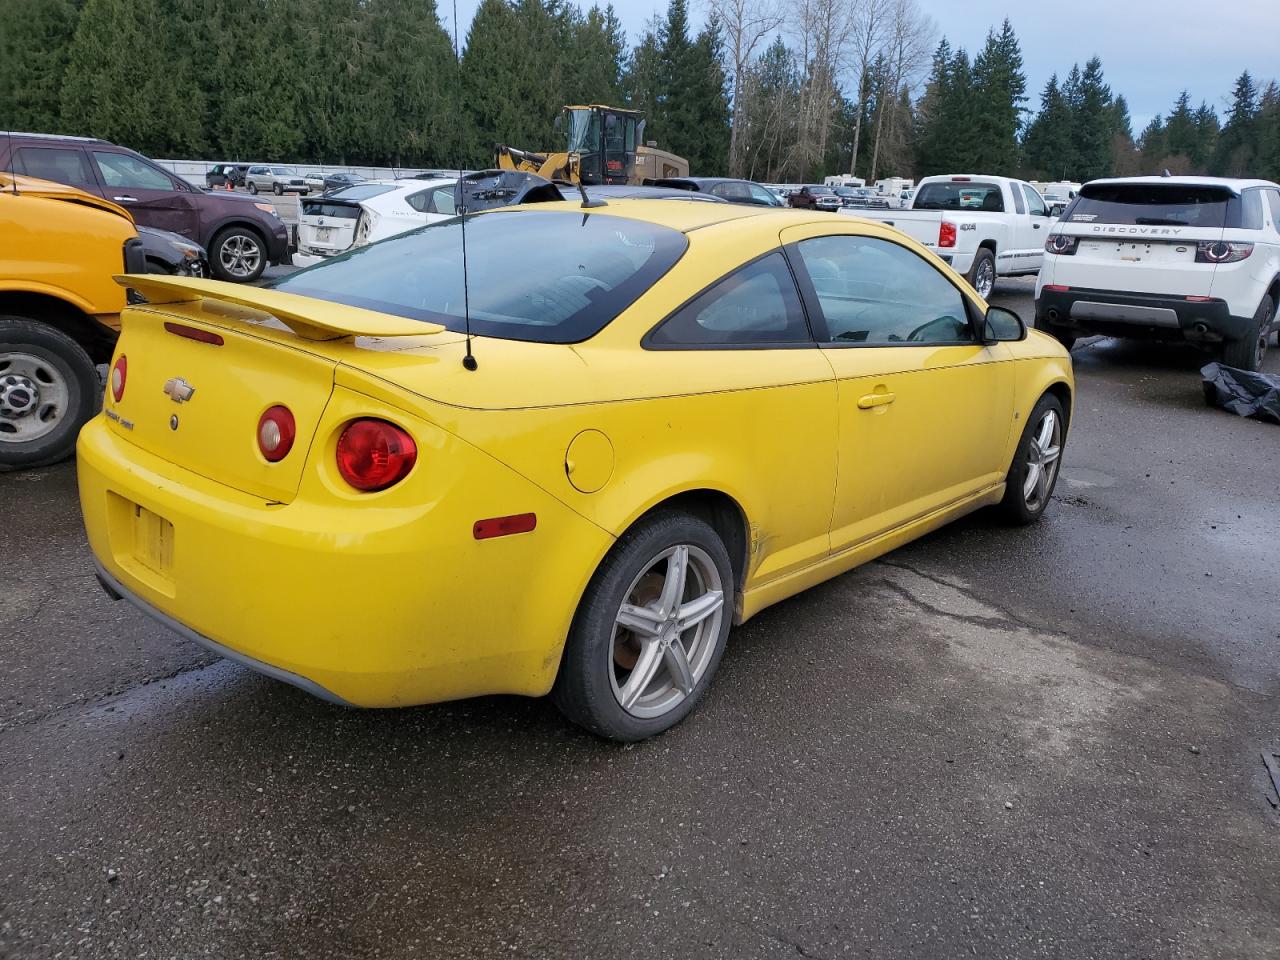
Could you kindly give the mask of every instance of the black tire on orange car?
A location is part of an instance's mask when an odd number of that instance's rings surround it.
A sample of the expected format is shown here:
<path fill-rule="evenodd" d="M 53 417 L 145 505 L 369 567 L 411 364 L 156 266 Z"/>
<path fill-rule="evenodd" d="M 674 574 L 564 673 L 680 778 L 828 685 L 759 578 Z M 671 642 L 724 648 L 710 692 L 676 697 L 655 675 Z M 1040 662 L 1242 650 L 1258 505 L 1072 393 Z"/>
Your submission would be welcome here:
<path fill-rule="evenodd" d="M 567 718 L 600 736 L 630 743 L 659 734 L 683 720 L 695 707 L 712 680 L 721 659 L 735 608 L 732 566 L 724 543 L 709 523 L 683 512 L 662 510 L 643 520 L 617 540 L 593 577 L 576 612 L 551 698 Z"/>
<path fill-rule="evenodd" d="M 998 509 L 1008 522 L 1015 525 L 1026 525 L 1038 521 L 1043 515 L 1052 497 L 1058 478 L 1067 435 L 1067 424 L 1062 404 L 1052 393 L 1045 393 L 1037 403 L 1026 423 L 1007 476 L 1006 490 Z"/>
<path fill-rule="evenodd" d="M 16 316 L 0 315 L 0 469 L 28 468 L 51 464 L 68 458 L 74 451 L 79 430 L 95 412 L 100 384 L 96 368 L 87 353 L 76 341 L 51 325 Z"/>

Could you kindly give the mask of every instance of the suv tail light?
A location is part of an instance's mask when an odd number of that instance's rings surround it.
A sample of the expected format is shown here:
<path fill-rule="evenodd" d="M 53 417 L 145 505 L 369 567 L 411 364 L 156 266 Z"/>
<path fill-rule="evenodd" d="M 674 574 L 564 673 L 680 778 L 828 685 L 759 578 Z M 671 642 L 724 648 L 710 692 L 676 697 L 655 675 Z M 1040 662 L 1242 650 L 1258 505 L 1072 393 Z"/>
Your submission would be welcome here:
<path fill-rule="evenodd" d="M 274 405 L 266 410 L 260 418 L 257 431 L 257 440 L 260 451 L 266 460 L 273 463 L 283 460 L 291 450 L 296 436 L 296 424 L 294 416 L 288 408 L 282 405 Z"/>
<path fill-rule="evenodd" d="M 1045 244 L 1045 252 L 1063 256 L 1076 255 L 1080 238 L 1061 234 L 1053 234 L 1048 237 Z"/>
<path fill-rule="evenodd" d="M 119 403 L 124 395 L 127 378 L 127 358 L 122 353 L 117 359 L 112 369 L 110 379 L 110 389 L 115 402 Z"/>
<path fill-rule="evenodd" d="M 1239 262 L 1249 257 L 1253 250 L 1254 245 L 1250 243 L 1245 243 L 1221 241 L 1198 241 L 1195 262 L 1218 264 Z"/>
<path fill-rule="evenodd" d="M 955 248 L 957 240 L 957 233 L 956 224 L 944 220 L 940 223 L 938 244 L 939 248 Z"/>
<path fill-rule="evenodd" d="M 350 422 L 344 429 L 338 440 L 336 452 L 337 467 L 344 481 L 357 490 L 372 492 L 389 488 L 404 478 L 412 469 L 416 461 L 416 446 L 411 436 L 402 429 L 386 421 L 374 419 L 361 419 Z"/>

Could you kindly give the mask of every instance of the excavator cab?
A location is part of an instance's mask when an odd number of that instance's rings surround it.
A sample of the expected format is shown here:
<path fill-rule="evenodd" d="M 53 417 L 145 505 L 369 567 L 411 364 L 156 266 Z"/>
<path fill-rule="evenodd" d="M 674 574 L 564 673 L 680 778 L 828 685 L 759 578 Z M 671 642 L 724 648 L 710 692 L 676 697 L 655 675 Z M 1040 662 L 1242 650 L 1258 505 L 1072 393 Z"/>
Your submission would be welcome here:
<path fill-rule="evenodd" d="M 567 129 L 567 151 L 570 157 L 577 157 L 578 179 L 584 184 L 626 184 L 633 176 L 638 145 L 642 144 L 645 121 L 638 112 L 599 105 L 565 107 L 561 121 Z"/>

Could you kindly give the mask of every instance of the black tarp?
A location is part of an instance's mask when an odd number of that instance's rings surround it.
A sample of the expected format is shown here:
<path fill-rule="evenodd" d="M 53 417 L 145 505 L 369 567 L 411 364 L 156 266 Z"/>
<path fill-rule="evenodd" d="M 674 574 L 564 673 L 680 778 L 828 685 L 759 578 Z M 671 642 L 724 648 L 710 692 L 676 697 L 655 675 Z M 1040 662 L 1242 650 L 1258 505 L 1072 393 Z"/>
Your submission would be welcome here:
<path fill-rule="evenodd" d="M 1280 376 L 1252 372 L 1213 362 L 1201 368 L 1205 400 L 1209 405 L 1219 407 L 1243 417 L 1249 417 L 1280 424 Z"/>

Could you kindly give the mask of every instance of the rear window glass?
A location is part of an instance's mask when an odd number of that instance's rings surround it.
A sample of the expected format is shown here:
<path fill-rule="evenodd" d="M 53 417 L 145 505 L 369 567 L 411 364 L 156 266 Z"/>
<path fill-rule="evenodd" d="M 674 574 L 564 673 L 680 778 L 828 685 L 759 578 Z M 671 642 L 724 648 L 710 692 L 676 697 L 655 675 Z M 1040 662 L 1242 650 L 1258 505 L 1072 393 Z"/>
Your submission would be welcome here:
<path fill-rule="evenodd" d="M 471 332 L 485 336 L 534 342 L 573 343 L 594 336 L 672 267 L 687 249 L 687 238 L 676 230 L 616 216 L 561 212 L 506 211 L 469 217 L 466 225 L 468 290 L 464 292 L 461 221 L 455 218 L 355 250 L 275 282 L 274 289 L 443 325 L 455 333 L 464 331 L 464 295 L 469 292 Z"/>
<path fill-rule="evenodd" d="M 921 210 L 964 210 L 994 212 L 1004 212 L 1003 198 L 999 184 L 966 181 L 962 182 L 940 182 L 928 183 L 918 189 L 912 209 Z"/>
<path fill-rule="evenodd" d="M 349 200 L 358 202 L 373 198 L 398 189 L 397 187 L 391 185 L 373 184 L 360 184 L 344 188 L 329 195 L 333 199 Z"/>
<path fill-rule="evenodd" d="M 361 214 L 361 209 L 358 204 L 347 204 L 331 203 L 320 200 L 314 201 L 304 201 L 302 205 L 302 212 L 304 216 L 310 216 L 352 219 L 356 219 Z"/>
<path fill-rule="evenodd" d="M 1093 223 L 1218 228 L 1243 226 L 1241 199 L 1225 187 L 1178 184 L 1101 184 L 1085 186 L 1065 213 L 1063 221 L 1082 224 Z"/>

